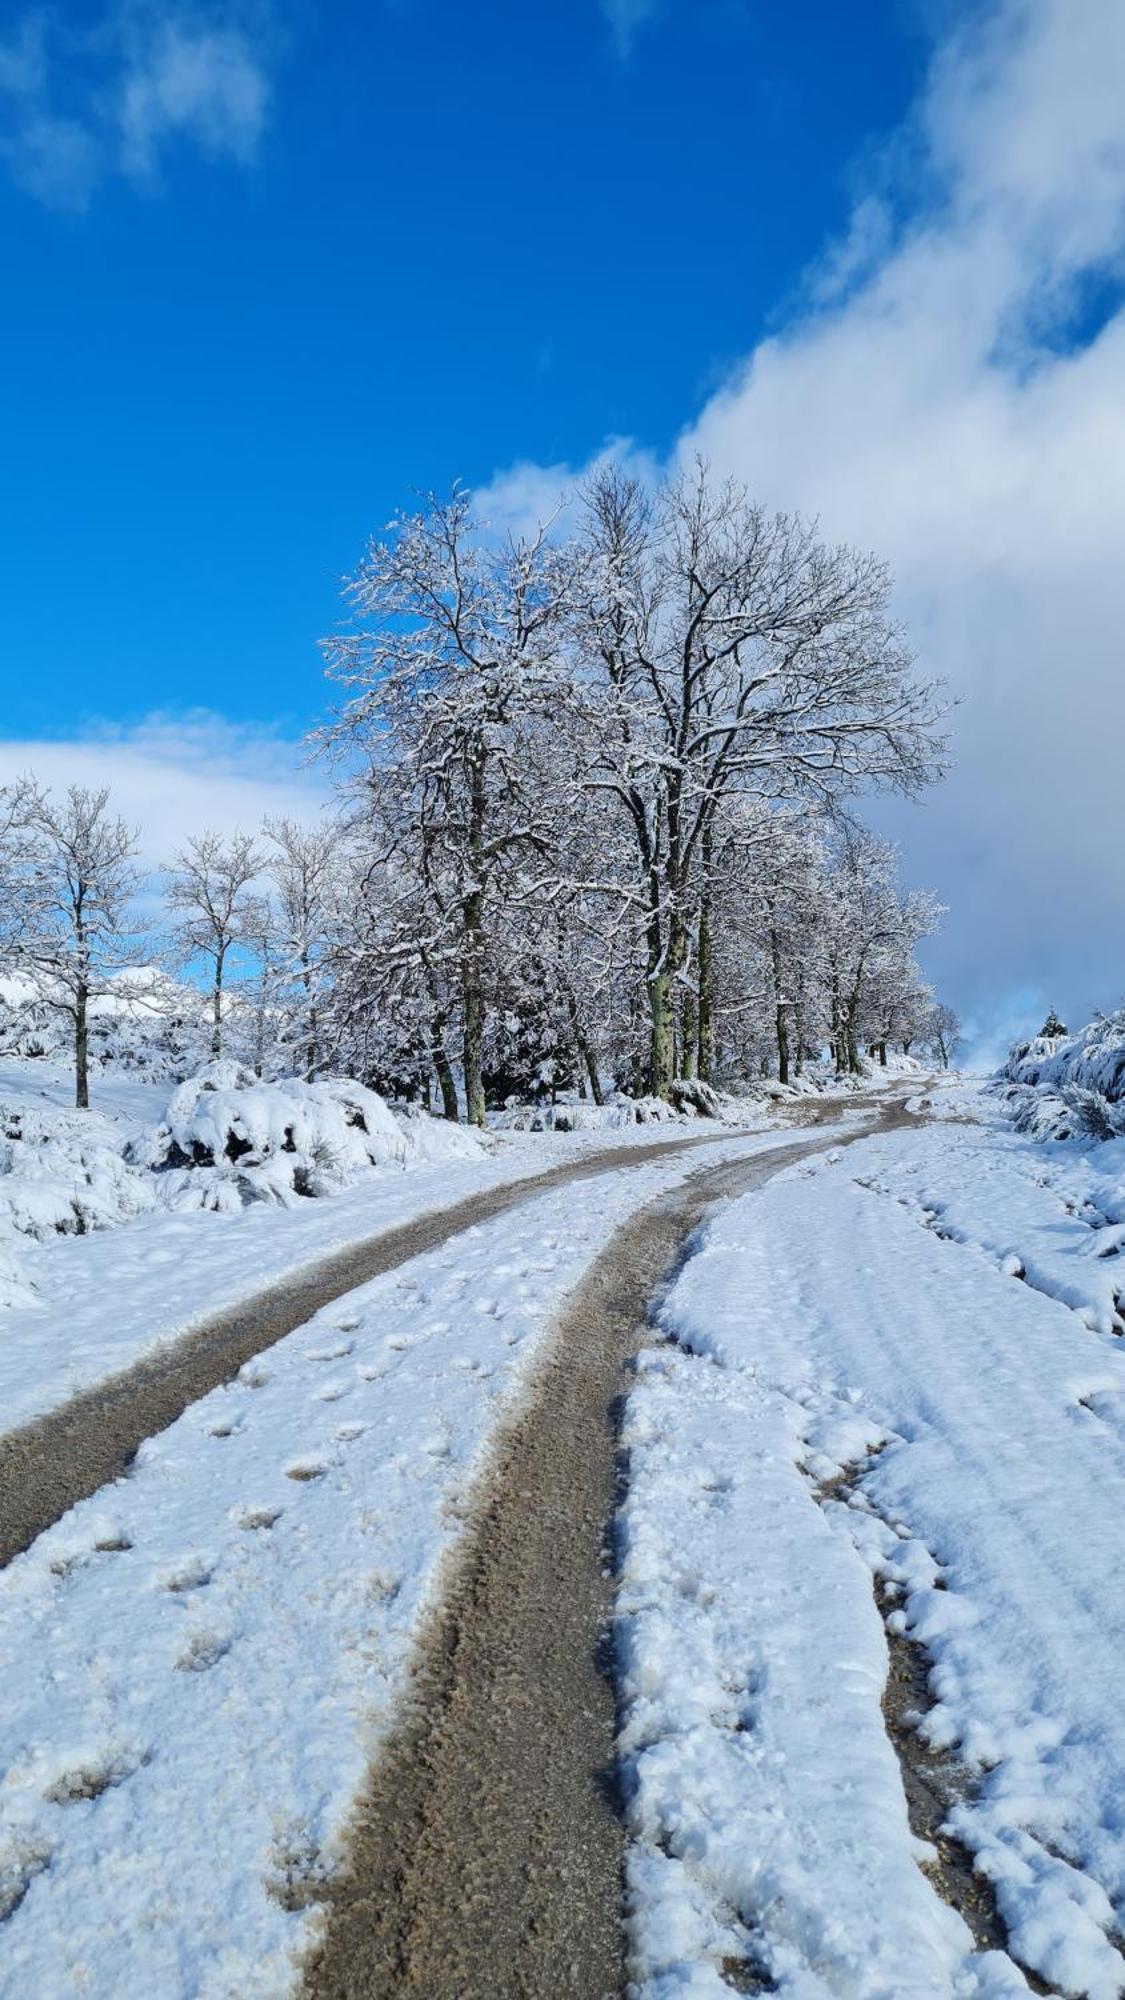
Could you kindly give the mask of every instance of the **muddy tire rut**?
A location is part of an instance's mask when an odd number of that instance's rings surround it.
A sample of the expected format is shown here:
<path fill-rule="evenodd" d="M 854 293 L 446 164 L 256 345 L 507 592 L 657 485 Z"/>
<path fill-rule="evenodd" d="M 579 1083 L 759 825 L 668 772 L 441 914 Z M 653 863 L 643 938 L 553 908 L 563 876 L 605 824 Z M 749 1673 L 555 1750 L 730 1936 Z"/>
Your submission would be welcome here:
<path fill-rule="evenodd" d="M 866 1133 L 828 1135 L 698 1171 L 640 1212 L 616 1234 L 565 1306 L 549 1354 L 521 1407 L 498 1437 L 466 1529 L 448 1566 L 444 1590 L 421 1635 L 398 1724 L 379 1750 L 351 1830 L 347 1867 L 328 1889 L 323 1928 L 306 1964 L 304 2000 L 370 2000 L 414 1994 L 433 2000 L 545 2000 L 564 1995 L 601 2000 L 626 1988 L 625 1944 L 620 1912 L 624 1837 L 614 1779 L 615 1704 L 607 1641 L 612 1589 L 607 1538 L 618 1495 L 618 1413 L 631 1361 L 647 1336 L 649 1308 L 710 1205 L 751 1188 L 803 1157 Z"/>

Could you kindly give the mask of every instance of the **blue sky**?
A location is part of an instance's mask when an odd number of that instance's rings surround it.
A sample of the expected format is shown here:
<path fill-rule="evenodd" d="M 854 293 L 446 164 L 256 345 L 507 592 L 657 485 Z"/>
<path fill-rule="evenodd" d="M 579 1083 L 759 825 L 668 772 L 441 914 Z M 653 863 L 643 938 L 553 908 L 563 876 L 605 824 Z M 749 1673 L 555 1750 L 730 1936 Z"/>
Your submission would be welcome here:
<path fill-rule="evenodd" d="M 1115 817 L 1125 725 L 1125 563 L 1125 8 L 1116 0 L 805 0 L 569 0 L 565 3 L 258 0 L 11 0 L 0 27 L 0 431 L 5 447 L 0 565 L 0 778 L 32 765 L 46 782 L 107 782 L 155 862 L 200 824 L 253 826 L 264 810 L 316 810 L 321 780 L 302 766 L 301 736 L 326 701 L 315 642 L 339 617 L 338 579 L 414 486 L 483 485 L 492 517 L 526 524 L 607 445 L 659 466 L 699 450 L 765 502 L 817 515 L 827 534 L 877 549 L 897 572 L 899 609 L 926 671 L 944 676 L 954 699 L 952 776 L 920 806 L 875 804 L 876 823 L 902 844 L 905 873 L 950 905 L 926 964 L 989 1055 L 1049 1003 L 1078 1018 L 1125 996 L 1125 878 Z"/>
<path fill-rule="evenodd" d="M 860 11 L 821 0 L 799 10 L 747 0 L 666 0 L 622 47 L 597 0 L 536 9 L 510 0 L 283 6 L 268 16 L 230 14 L 269 90 L 253 147 L 210 155 L 191 132 L 168 130 L 143 174 L 112 167 L 37 199 L 9 173 L 0 183 L 5 282 L 0 428 L 7 444 L 1 640 L 10 672 L 4 729 L 14 735 L 67 734 L 93 716 L 131 719 L 157 707 L 203 704 L 237 718 L 309 720 L 323 698 L 313 641 L 336 617 L 335 580 L 411 487 L 483 480 L 515 459 L 580 462 L 613 433 L 663 449 L 787 299 L 825 236 L 846 223 L 850 172 L 871 136 L 895 125 L 916 87 L 925 50 L 908 0 L 868 0 Z M 46 50 L 57 104 L 82 114 L 86 86 L 114 87 L 124 56 L 104 34 L 110 12 L 63 5 L 67 29 Z M 204 23 L 207 13 L 172 8 L 162 16 Z"/>

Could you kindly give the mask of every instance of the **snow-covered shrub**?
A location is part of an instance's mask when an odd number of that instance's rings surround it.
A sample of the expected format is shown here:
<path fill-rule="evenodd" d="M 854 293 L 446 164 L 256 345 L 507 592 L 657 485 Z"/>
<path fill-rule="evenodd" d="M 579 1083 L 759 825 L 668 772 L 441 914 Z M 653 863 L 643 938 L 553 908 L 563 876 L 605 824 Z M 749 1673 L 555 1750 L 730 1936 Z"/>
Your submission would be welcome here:
<path fill-rule="evenodd" d="M 10 1102 L 0 1105 L 0 1306 L 30 1302 L 34 1292 L 25 1275 L 20 1240 L 46 1241 L 57 1235 L 74 1235 L 114 1225 L 152 1208 L 155 1199 L 150 1177 L 129 1165 L 123 1157 L 124 1137 L 111 1120 L 91 1114 Z"/>
<path fill-rule="evenodd" d="M 381 1096 L 354 1081 L 328 1078 L 311 1084 L 295 1078 L 266 1083 L 232 1060 L 215 1062 L 175 1090 L 162 1123 L 132 1153 L 162 1176 L 161 1204 L 175 1208 L 210 1208 L 229 1213 L 258 1200 L 288 1204 L 333 1193 L 370 1167 L 404 1166 L 411 1160 L 443 1158 L 480 1150 L 477 1136 L 417 1115 L 399 1121 Z"/>
<path fill-rule="evenodd" d="M 1039 1140 L 1063 1140 L 1075 1137 L 1102 1140 L 1125 1135 L 1125 1008 L 1099 1017 L 1073 1035 L 1041 1035 L 1014 1046 L 997 1079 L 1016 1127 Z"/>
<path fill-rule="evenodd" d="M 638 1125 L 675 1120 L 678 1115 L 670 1103 L 654 1097 L 633 1098 L 623 1093 L 615 1093 L 601 1106 L 568 1094 L 560 1096 L 554 1104 L 546 1100 L 533 1104 L 509 1104 L 505 1110 L 490 1115 L 490 1124 L 500 1130 L 541 1132 L 552 1130 L 562 1132 L 610 1131 Z"/>

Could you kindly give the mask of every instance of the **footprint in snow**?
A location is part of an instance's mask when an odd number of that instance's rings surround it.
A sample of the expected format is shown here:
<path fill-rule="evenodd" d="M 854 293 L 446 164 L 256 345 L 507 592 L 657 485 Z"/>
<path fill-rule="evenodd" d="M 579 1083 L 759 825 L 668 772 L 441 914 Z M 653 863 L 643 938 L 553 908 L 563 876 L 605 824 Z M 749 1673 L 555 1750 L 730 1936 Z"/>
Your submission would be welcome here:
<path fill-rule="evenodd" d="M 364 1422 L 344 1422 L 338 1426 L 335 1435 L 337 1439 L 343 1442 L 350 1442 L 355 1440 L 366 1432 L 368 1427 Z"/>
<path fill-rule="evenodd" d="M 283 1512 L 282 1506 L 260 1505 L 256 1506 L 250 1505 L 235 1511 L 233 1517 L 237 1525 L 245 1530 L 262 1530 L 271 1528 Z"/>
<path fill-rule="evenodd" d="M 313 1460 L 296 1460 L 285 1467 L 285 1474 L 289 1479 L 299 1482 L 312 1482 L 324 1476 L 328 1468 L 324 1462 Z"/>
<path fill-rule="evenodd" d="M 351 1384 L 337 1380 L 327 1384 L 317 1392 L 315 1399 L 328 1403 L 343 1399 L 351 1392 Z"/>
<path fill-rule="evenodd" d="M 0 1840 L 0 1924 L 12 1915 L 23 1900 L 34 1878 L 48 1867 L 52 1853 L 50 1846 L 30 1833 L 14 1831 Z"/>
<path fill-rule="evenodd" d="M 43 1797 L 51 1803 L 68 1804 L 96 1799 L 106 1791 L 123 1783 L 148 1759 L 148 1752 L 120 1742 L 113 1742 L 76 1753 L 73 1758 L 59 1763 L 43 1789 Z"/>
<path fill-rule="evenodd" d="M 213 1567 L 200 1553 L 192 1552 L 157 1574 L 156 1581 L 159 1587 L 173 1593 L 185 1593 L 205 1587 L 212 1579 Z"/>
<path fill-rule="evenodd" d="M 306 1358 L 315 1362 L 325 1362 L 344 1358 L 354 1350 L 354 1341 L 346 1339 L 329 1345 L 320 1346 L 306 1350 Z"/>
<path fill-rule="evenodd" d="M 269 1372 L 259 1364 L 251 1362 L 244 1365 L 239 1371 L 237 1379 L 240 1384 L 247 1387 L 256 1389 L 266 1386 L 271 1378 Z"/>
<path fill-rule="evenodd" d="M 178 1671 L 191 1672 L 207 1671 L 229 1652 L 232 1642 L 231 1634 L 217 1628 L 197 1626 L 191 1633 L 175 1659 L 175 1667 Z"/>

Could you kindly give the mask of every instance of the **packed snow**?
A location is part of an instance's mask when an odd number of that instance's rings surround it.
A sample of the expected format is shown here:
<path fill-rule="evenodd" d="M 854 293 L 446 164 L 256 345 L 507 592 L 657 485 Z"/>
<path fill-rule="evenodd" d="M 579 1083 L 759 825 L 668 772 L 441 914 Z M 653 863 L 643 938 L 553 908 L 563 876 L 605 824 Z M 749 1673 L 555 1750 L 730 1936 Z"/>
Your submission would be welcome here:
<path fill-rule="evenodd" d="M 1026 1990 L 1021 1965 L 1063 1992 L 1109 2000 L 1125 1987 L 1125 1712 L 1119 1696 L 1125 1629 L 1120 1523 L 1125 1513 L 1125 1375 L 1111 1260 L 1099 1258 L 1114 1145 L 1083 1154 L 1032 1146 L 1002 1122 L 995 1100 L 962 1089 L 942 1107 L 953 1115 L 790 1170 L 716 1219 L 662 1309 L 668 1344 L 647 1351 L 628 1409 L 629 1488 L 623 1512 L 619 1634 L 624 1710 L 622 1744 L 634 1842 L 629 1869 L 634 1971 L 643 2000 L 728 1993 L 731 1966 L 797 1996 L 998 1995 Z M 871 1579 L 878 1578 L 894 1624 L 925 1649 L 932 1704 L 918 1725 L 926 1741 L 956 1753 L 964 1779 L 949 1827 L 993 1888 L 1009 1951 L 982 1950 L 924 1873 L 880 1708 L 888 1655 Z"/>
<path fill-rule="evenodd" d="M 339 1300 L 143 1446 L 129 1475 L 75 1508 L 0 1577 L 0 1649 L 4 1662 L 0 1885 L 6 1906 L 0 1986 L 4 1995 L 141 1992 L 245 2000 L 289 1991 L 323 1877 L 339 1859 L 348 1813 L 373 1745 L 392 1713 L 421 1608 L 433 1594 L 492 1429 L 538 1357 L 560 1301 L 615 1229 L 637 1207 L 702 1163 L 792 1142 L 785 1131 L 754 1139 L 726 1137 L 690 1155 L 615 1172 L 551 1192 Z"/>

